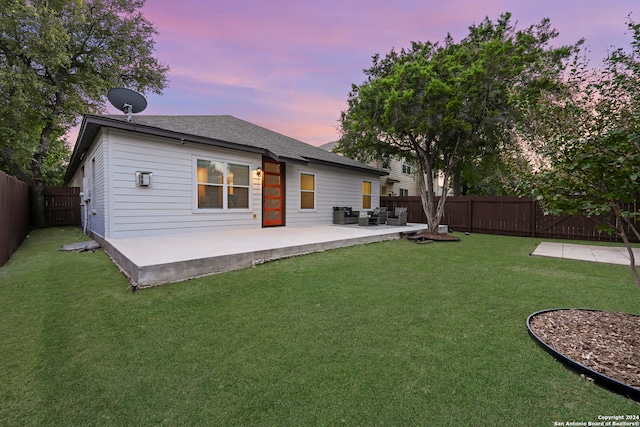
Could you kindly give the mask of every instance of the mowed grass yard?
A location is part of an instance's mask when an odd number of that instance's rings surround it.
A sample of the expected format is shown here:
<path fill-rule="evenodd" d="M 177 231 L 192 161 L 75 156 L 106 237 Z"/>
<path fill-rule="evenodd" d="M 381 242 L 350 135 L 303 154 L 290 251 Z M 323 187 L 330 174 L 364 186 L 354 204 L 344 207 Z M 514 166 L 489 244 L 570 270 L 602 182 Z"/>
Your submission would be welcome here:
<path fill-rule="evenodd" d="M 131 293 L 129 285 L 104 252 L 76 253 L 58 251 L 60 245 L 85 239 L 76 227 L 34 231 L 0 273 L 0 424 L 4 426 L 154 426 L 158 425 L 247 426 L 428 426 L 553 426 L 555 422 L 598 421 L 598 415 L 640 414 L 640 405 L 587 381 L 557 362 L 529 337 L 525 321 L 531 313 L 548 308 L 575 307 L 640 313 L 640 294 L 627 267 L 528 256 L 540 239 L 479 235 L 461 236 L 462 242 L 419 245 L 401 240 L 345 248 L 278 261 L 247 269 Z"/>

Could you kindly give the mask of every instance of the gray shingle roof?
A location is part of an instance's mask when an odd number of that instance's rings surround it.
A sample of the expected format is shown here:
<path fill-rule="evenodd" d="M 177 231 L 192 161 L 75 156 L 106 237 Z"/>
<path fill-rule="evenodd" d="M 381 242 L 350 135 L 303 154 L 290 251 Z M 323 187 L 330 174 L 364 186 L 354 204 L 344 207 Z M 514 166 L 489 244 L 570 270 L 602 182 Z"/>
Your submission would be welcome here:
<path fill-rule="evenodd" d="M 291 161 L 301 163 L 314 163 L 364 171 L 384 176 L 386 172 L 357 161 L 324 150 L 229 115 L 189 116 L 170 116 L 136 115 L 132 124 L 125 115 L 89 115 L 84 118 L 81 130 L 67 172 L 66 177 L 69 181 L 79 166 L 82 153 L 88 149 L 100 127 L 109 127 L 174 138 L 214 146 L 218 146 L 252 152 L 257 152 L 281 161 Z"/>
<path fill-rule="evenodd" d="M 338 142 L 339 141 L 332 141 L 319 146 L 319 148 L 321 148 L 327 151 L 333 152 L 334 148 L 337 146 Z"/>

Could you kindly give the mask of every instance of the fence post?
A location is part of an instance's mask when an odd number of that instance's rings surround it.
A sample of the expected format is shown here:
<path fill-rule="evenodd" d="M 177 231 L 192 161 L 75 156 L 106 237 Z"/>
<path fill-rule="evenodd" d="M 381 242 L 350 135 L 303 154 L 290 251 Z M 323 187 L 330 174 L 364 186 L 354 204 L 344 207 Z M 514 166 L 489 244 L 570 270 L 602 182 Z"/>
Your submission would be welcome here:
<path fill-rule="evenodd" d="M 530 202 L 531 227 L 531 237 L 536 237 L 536 225 L 537 209 L 537 205 L 536 201 L 532 199 Z"/>
<path fill-rule="evenodd" d="M 473 198 L 469 197 L 468 202 L 468 232 L 471 233 L 472 231 L 473 210 L 472 202 L 472 199 Z"/>

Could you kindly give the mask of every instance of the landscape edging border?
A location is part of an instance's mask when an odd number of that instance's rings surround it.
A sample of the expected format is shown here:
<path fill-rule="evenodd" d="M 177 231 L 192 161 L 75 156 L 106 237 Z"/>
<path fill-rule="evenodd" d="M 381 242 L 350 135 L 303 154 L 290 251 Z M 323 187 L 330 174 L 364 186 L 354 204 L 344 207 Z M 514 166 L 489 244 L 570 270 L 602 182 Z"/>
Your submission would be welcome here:
<path fill-rule="evenodd" d="M 542 348 L 557 359 L 566 366 L 592 379 L 598 384 L 636 401 L 640 402 L 640 389 L 629 385 L 593 370 L 566 356 L 550 346 L 533 332 L 531 328 L 530 322 L 532 318 L 540 314 L 556 311 L 571 310 L 571 308 L 557 308 L 538 311 L 530 315 L 527 319 L 527 328 L 530 335 Z M 605 310 L 590 309 L 579 308 L 573 310 L 605 312 Z"/>

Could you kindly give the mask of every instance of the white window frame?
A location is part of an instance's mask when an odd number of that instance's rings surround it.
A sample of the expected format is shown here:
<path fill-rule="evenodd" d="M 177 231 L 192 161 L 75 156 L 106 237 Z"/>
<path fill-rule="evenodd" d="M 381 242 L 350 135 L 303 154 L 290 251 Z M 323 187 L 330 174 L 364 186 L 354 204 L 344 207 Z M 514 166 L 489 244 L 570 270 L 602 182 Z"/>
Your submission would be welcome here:
<path fill-rule="evenodd" d="M 317 174 L 313 172 L 305 171 L 299 171 L 298 178 L 298 199 L 299 197 L 298 210 L 300 212 L 317 212 Z M 308 190 L 304 190 L 301 188 L 302 180 L 302 175 L 308 175 L 313 176 L 314 182 L 314 187 L 313 191 Z M 304 192 L 308 193 L 311 192 L 313 193 L 313 200 L 314 206 L 312 209 L 306 208 L 302 208 L 302 193 Z"/>
<path fill-rule="evenodd" d="M 192 209 L 194 213 L 210 213 L 223 212 L 227 213 L 234 212 L 247 212 L 252 210 L 253 189 L 252 184 L 252 164 L 244 162 L 232 160 L 228 160 L 203 156 L 193 156 L 193 204 Z M 220 163 L 223 163 L 223 184 L 218 184 L 202 183 L 198 181 L 198 160 Z M 200 208 L 198 205 L 198 186 L 201 185 L 222 186 L 222 198 L 223 206 L 220 208 Z M 247 188 L 248 208 L 230 208 L 228 205 L 229 187 Z M 242 185 L 234 184 L 230 186 L 228 182 L 228 168 L 230 164 L 240 166 L 247 166 L 249 175 L 248 174 L 249 181 L 247 185 Z"/>
<path fill-rule="evenodd" d="M 371 210 L 373 209 L 373 182 L 368 180 L 362 180 L 360 188 L 361 192 L 361 209 L 364 210 L 366 209 Z M 367 183 L 368 183 L 370 188 L 371 193 L 368 193 L 370 206 L 368 208 L 364 206 L 364 196 L 366 195 L 363 190 L 364 185 L 362 184 Z"/>

